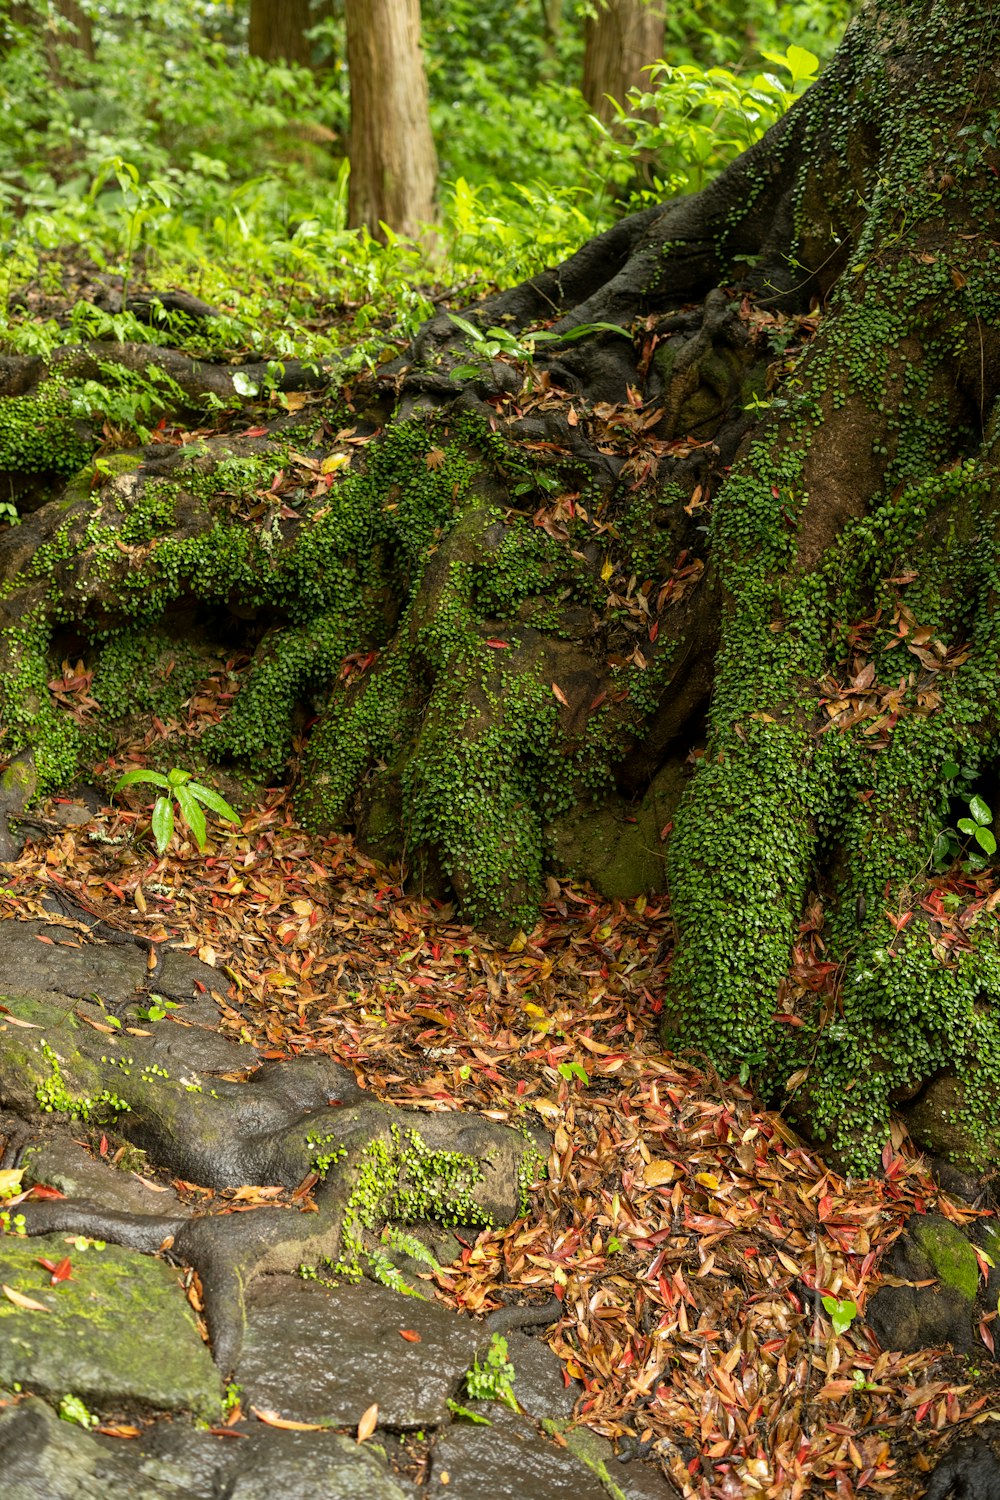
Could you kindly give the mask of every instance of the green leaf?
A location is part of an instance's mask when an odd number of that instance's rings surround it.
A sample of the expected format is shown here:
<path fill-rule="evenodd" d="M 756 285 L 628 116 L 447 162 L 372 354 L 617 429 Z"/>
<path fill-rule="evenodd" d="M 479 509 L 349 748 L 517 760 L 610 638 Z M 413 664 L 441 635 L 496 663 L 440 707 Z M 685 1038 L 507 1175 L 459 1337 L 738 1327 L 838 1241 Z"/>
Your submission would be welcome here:
<path fill-rule="evenodd" d="M 942 775 L 947 779 L 953 779 L 959 775 L 960 768 L 958 764 L 952 760 L 944 762 L 942 769 Z"/>
<path fill-rule="evenodd" d="M 482 330 L 476 327 L 467 320 L 453 313 L 449 313 L 448 316 L 451 321 L 472 340 L 477 344 L 482 342 L 484 337 Z"/>
<path fill-rule="evenodd" d="M 170 798 L 159 796 L 154 806 L 151 823 L 158 854 L 162 855 L 169 844 L 174 830 L 174 814 Z"/>
<path fill-rule="evenodd" d="M 969 800 L 969 807 L 973 817 L 979 825 L 984 825 L 993 821 L 992 811 L 982 798 L 974 794 Z"/>
<path fill-rule="evenodd" d="M 257 395 L 259 391 L 259 385 L 238 369 L 232 376 L 233 387 L 238 395 L 248 397 Z"/>
<path fill-rule="evenodd" d="M 175 788 L 184 785 L 191 780 L 191 773 L 180 768 L 174 767 L 168 774 L 167 780 L 170 786 Z"/>
<path fill-rule="evenodd" d="M 204 851 L 207 835 L 206 821 L 203 811 L 187 786 L 180 786 L 175 789 L 175 794 L 182 818 L 190 830 L 200 851 Z"/>
<path fill-rule="evenodd" d="M 195 782 L 191 782 L 187 789 L 197 800 L 214 812 L 237 826 L 241 826 L 241 819 L 228 802 L 213 790 Z"/>
<path fill-rule="evenodd" d="M 977 830 L 977 825 L 969 818 L 962 818 L 957 821 L 957 826 L 960 831 L 971 836 L 975 834 Z"/>
<path fill-rule="evenodd" d="M 990 830 L 981 827 L 976 829 L 975 836 L 977 842 L 980 846 L 988 855 L 992 855 L 996 853 L 997 843 L 995 836 Z"/>
<path fill-rule="evenodd" d="M 141 783 L 146 783 L 167 788 L 170 784 L 165 776 L 157 772 L 143 769 L 135 769 L 124 774 L 115 785 L 112 791 L 112 797 L 116 795 L 120 789 L 126 786 Z"/>
<path fill-rule="evenodd" d="M 819 69 L 819 60 L 817 56 L 801 46 L 792 43 L 784 54 L 762 49 L 762 57 L 784 68 L 791 74 L 793 84 L 797 84 L 813 77 Z"/>
<path fill-rule="evenodd" d="M 854 1301 L 847 1299 L 841 1300 L 826 1294 L 822 1299 L 822 1305 L 830 1317 L 835 1335 L 839 1336 L 849 1329 L 857 1315 L 857 1307 Z"/>

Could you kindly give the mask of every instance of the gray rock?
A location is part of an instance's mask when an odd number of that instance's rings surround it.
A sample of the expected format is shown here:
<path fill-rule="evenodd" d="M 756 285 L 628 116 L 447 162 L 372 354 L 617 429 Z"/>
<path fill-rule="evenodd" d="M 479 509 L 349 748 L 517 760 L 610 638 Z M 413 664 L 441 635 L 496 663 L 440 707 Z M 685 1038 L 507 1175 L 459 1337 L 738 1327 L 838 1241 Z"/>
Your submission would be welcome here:
<path fill-rule="evenodd" d="M 403 1488 L 392 1475 L 383 1459 L 368 1445 L 359 1445 L 352 1439 L 325 1433 L 312 1434 L 271 1432 L 265 1441 L 248 1442 L 237 1456 L 237 1471 L 221 1493 L 222 1500 L 272 1500 L 279 1494 L 282 1500 L 410 1500 L 412 1487 Z"/>
<path fill-rule="evenodd" d="M 245 1341 L 235 1377 L 243 1392 L 243 1404 L 275 1410 L 283 1417 L 353 1426 L 371 1404 L 378 1403 L 380 1423 L 397 1430 L 426 1428 L 448 1419 L 447 1399 L 454 1395 L 482 1340 L 482 1328 L 432 1301 L 422 1301 L 367 1282 L 334 1290 L 286 1277 L 270 1277 L 259 1283 L 248 1310 Z M 400 1337 L 402 1329 L 417 1331 L 421 1342 L 409 1342 Z"/>
<path fill-rule="evenodd" d="M 609 1500 L 609 1490 L 586 1464 L 538 1433 L 533 1423 L 497 1403 L 477 1404 L 475 1409 L 489 1415 L 490 1426 L 457 1421 L 444 1431 L 434 1448 L 432 1474 L 425 1493 L 443 1500 L 521 1500 Z"/>
<path fill-rule="evenodd" d="M 55 1188 L 69 1198 L 78 1198 L 115 1212 L 186 1215 L 189 1211 L 172 1189 L 160 1192 L 148 1187 L 132 1173 L 121 1171 L 101 1160 L 93 1158 L 83 1145 L 61 1134 L 48 1136 L 26 1148 L 19 1162 L 24 1171 L 23 1185 L 46 1184 Z"/>
<path fill-rule="evenodd" d="M 563 1364 L 540 1338 L 532 1338 L 520 1333 L 513 1332 L 507 1335 L 508 1357 L 515 1370 L 513 1393 L 518 1403 L 528 1415 L 538 1420 L 567 1418 L 571 1416 L 576 1400 L 583 1392 L 583 1388 L 577 1381 L 566 1387 L 563 1378 Z"/>
<path fill-rule="evenodd" d="M 69 927 L 37 921 L 4 921 L 0 927 L 0 992 L 54 992 L 77 1000 L 97 995 L 109 1006 L 122 1005 L 133 999 L 146 983 L 147 971 L 145 955 L 134 945 L 116 945 L 91 942 Z"/>
<path fill-rule="evenodd" d="M 146 1500 L 188 1500 L 189 1491 L 166 1480 L 139 1479 L 123 1452 L 115 1455 L 80 1428 L 58 1419 L 53 1411 L 40 1399 L 29 1398 L 0 1412 L 0 1487 L 5 1500 L 107 1500 L 110 1495 Z"/>
<path fill-rule="evenodd" d="M 116 1247 L 75 1249 L 69 1236 L 55 1234 L 31 1239 L 7 1237 L 0 1240 L 0 1282 L 44 1305 L 45 1313 L 19 1307 L 0 1297 L 0 1382 L 10 1388 L 15 1382 L 57 1400 L 69 1393 L 105 1410 L 132 1404 L 191 1411 L 206 1418 L 218 1418 L 221 1398 L 219 1377 L 182 1288 L 178 1272 L 155 1259 Z M 54 1286 L 38 1262 L 41 1257 L 57 1263 L 68 1255 L 72 1265 L 71 1278 Z"/>

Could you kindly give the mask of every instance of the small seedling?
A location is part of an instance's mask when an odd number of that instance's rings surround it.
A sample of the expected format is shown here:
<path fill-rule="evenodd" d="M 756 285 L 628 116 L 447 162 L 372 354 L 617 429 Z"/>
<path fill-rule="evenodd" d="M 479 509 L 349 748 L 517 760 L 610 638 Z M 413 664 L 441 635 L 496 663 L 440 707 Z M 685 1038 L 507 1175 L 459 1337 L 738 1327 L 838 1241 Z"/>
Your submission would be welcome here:
<path fill-rule="evenodd" d="M 834 1333 L 838 1337 L 848 1331 L 857 1315 L 857 1307 L 855 1301 L 848 1299 L 841 1300 L 826 1294 L 822 1299 L 822 1306 L 831 1319 Z"/>
<path fill-rule="evenodd" d="M 190 831 L 200 851 L 204 851 L 207 835 L 204 807 L 238 827 L 241 821 L 234 809 L 218 793 L 193 780 L 190 772 L 175 767 L 166 775 L 146 769 L 136 769 L 123 774 L 112 791 L 112 798 L 125 786 L 146 783 L 164 789 L 154 802 L 151 823 L 158 854 L 164 853 L 173 835 L 175 823 L 174 803 L 182 821 Z"/>
<path fill-rule="evenodd" d="M 98 1418 L 89 1411 L 82 1400 L 75 1395 L 67 1394 L 61 1399 L 58 1410 L 58 1415 L 60 1419 L 88 1429 L 97 1425 Z"/>

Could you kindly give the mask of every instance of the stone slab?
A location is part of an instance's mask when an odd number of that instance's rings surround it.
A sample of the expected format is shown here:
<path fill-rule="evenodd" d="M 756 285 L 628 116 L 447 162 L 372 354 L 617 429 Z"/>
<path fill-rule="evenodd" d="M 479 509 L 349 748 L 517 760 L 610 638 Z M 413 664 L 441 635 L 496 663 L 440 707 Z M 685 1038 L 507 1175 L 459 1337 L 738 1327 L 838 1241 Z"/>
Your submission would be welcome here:
<path fill-rule="evenodd" d="M 0 1294 L 0 1384 L 9 1388 L 15 1383 L 56 1400 L 71 1393 L 105 1411 L 135 1404 L 164 1409 L 188 1410 L 213 1420 L 220 1412 L 220 1380 L 180 1283 L 180 1273 L 157 1259 L 115 1247 L 75 1249 L 71 1236 L 55 1234 L 27 1239 L 10 1236 L 0 1237 L 0 1282 L 46 1307 L 46 1312 L 23 1309 Z M 72 1278 L 55 1285 L 38 1262 L 43 1257 L 56 1263 L 69 1256 Z"/>
<path fill-rule="evenodd" d="M 283 1417 L 353 1426 L 370 1405 L 378 1403 L 380 1424 L 399 1431 L 426 1428 L 448 1419 L 447 1400 L 454 1396 L 483 1339 L 482 1328 L 433 1301 L 422 1301 L 369 1282 L 333 1290 L 287 1277 L 267 1278 L 251 1295 L 244 1346 L 235 1377 L 243 1392 L 243 1403 L 277 1411 Z M 420 1342 L 409 1342 L 400 1335 L 403 1329 L 418 1332 Z"/>

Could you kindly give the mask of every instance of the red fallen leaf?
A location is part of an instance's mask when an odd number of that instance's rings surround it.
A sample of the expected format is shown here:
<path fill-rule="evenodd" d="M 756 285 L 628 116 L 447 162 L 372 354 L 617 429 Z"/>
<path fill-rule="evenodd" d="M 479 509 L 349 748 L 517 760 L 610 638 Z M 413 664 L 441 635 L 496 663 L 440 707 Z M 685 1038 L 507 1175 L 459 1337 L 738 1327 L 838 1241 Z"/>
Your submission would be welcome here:
<path fill-rule="evenodd" d="M 487 646 L 494 649 L 510 649 L 510 643 L 506 641 L 495 638 L 491 638 L 486 641 Z"/>
<path fill-rule="evenodd" d="M 66 1197 L 63 1193 L 52 1186 L 38 1184 L 31 1187 L 23 1197 L 28 1200 L 58 1200 Z"/>
<path fill-rule="evenodd" d="M 265 426 L 260 426 L 245 430 L 242 436 L 249 437 L 259 437 L 267 435 L 268 430 Z"/>
<path fill-rule="evenodd" d="M 36 934 L 36 940 L 44 944 L 51 946 L 55 945 L 52 939 L 47 936 L 40 934 Z"/>
<path fill-rule="evenodd" d="M 251 1435 L 245 1432 L 223 1427 L 213 1427 L 207 1429 L 210 1435 L 226 1438 L 245 1438 Z M 104 1431 L 104 1428 L 98 1428 L 97 1431 Z"/>
<path fill-rule="evenodd" d="M 400 1329 L 400 1336 L 405 1340 L 412 1343 L 421 1342 L 423 1337 L 413 1329 Z"/>
<path fill-rule="evenodd" d="M 995 1352 L 995 1348 L 994 1337 L 986 1319 L 984 1317 L 979 1324 L 979 1333 L 982 1341 L 992 1354 Z"/>
<path fill-rule="evenodd" d="M 130 1439 L 137 1438 L 140 1434 L 140 1429 L 128 1424 L 103 1424 L 93 1429 L 102 1435 L 123 1439 Z"/>
<path fill-rule="evenodd" d="M 788 1013 L 776 1013 L 772 1018 L 777 1022 L 795 1027 L 801 1027 L 805 1024 L 802 1018 Z"/>
<path fill-rule="evenodd" d="M 71 1278 L 71 1263 L 69 1257 L 65 1257 L 57 1263 L 47 1258 L 39 1258 L 37 1263 L 50 1273 L 52 1285 Z"/>
<path fill-rule="evenodd" d="M 108 1141 L 106 1135 L 102 1134 L 99 1145 L 99 1153 L 101 1157 L 106 1157 L 108 1152 Z"/>

